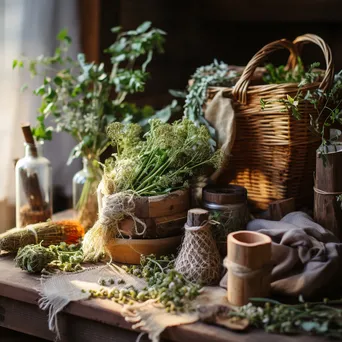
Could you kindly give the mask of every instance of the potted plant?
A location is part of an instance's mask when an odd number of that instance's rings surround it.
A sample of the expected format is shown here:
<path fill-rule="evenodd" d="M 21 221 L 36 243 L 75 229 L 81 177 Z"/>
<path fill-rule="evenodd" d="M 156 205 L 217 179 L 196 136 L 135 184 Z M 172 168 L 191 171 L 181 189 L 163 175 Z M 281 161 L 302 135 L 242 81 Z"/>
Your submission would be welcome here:
<path fill-rule="evenodd" d="M 206 172 L 206 166 L 217 168 L 221 165 L 222 155 L 220 150 L 216 151 L 212 148 L 210 134 L 205 125 L 199 126 L 185 118 L 171 124 L 155 119 L 149 121 L 149 130 L 144 135 L 142 128 L 137 124 L 125 125 L 116 121 L 108 126 L 107 134 L 116 151 L 111 158 L 107 159 L 104 168 L 104 173 L 100 187 L 103 195 L 103 208 L 100 213 L 99 218 L 92 229 L 85 235 L 83 243 L 83 250 L 87 260 L 98 260 L 105 251 L 110 254 L 113 260 L 122 261 L 122 250 L 119 257 L 116 252 L 119 244 L 125 243 L 129 250 L 128 257 L 135 253 L 142 243 L 132 239 L 132 234 L 138 235 L 142 238 L 147 230 L 156 228 L 151 226 L 151 219 L 162 214 L 166 215 L 181 214 L 187 211 L 189 203 L 189 194 L 185 194 L 192 177 Z M 164 243 L 156 234 L 154 229 L 154 241 L 149 241 L 150 247 L 139 252 L 145 255 L 160 252 L 165 254 L 166 246 L 164 244 L 162 252 L 157 248 Z M 133 234 L 127 233 L 127 229 L 123 225 L 124 219 L 130 219 Z M 176 220 L 178 216 L 170 216 L 169 222 Z M 139 262 L 139 253 L 137 253 L 136 262 Z M 182 233 L 178 233 L 178 244 Z M 175 240 L 170 239 L 170 244 Z"/>
<path fill-rule="evenodd" d="M 43 84 L 34 90 L 34 94 L 41 97 L 41 104 L 37 118 L 37 125 L 33 129 L 33 135 L 38 140 L 50 140 L 53 132 L 65 131 L 73 136 L 77 143 L 70 153 L 68 164 L 75 158 L 83 157 L 84 169 L 74 177 L 74 205 L 85 228 L 91 227 L 97 217 L 97 208 L 96 189 L 102 176 L 99 160 L 102 154 L 111 143 L 105 132 L 105 127 L 114 121 L 135 122 L 146 124 L 146 118 L 155 116 L 167 121 L 176 105 L 175 101 L 163 110 L 157 113 L 149 105 L 142 108 L 125 101 L 128 95 L 144 91 L 149 74 L 146 69 L 152 59 L 154 52 L 162 52 L 165 32 L 156 28 L 152 28 L 150 22 L 145 22 L 137 28 L 123 33 L 120 27 L 113 28 L 112 32 L 117 35 L 115 41 L 105 52 L 111 56 L 111 66 L 106 66 L 102 63 L 87 62 L 84 54 L 78 54 L 76 59 L 72 59 L 68 54 L 68 49 L 71 43 L 71 39 L 66 30 L 62 30 L 57 37 L 60 43 L 53 56 L 39 56 L 35 59 L 14 60 L 13 68 L 27 67 L 32 76 L 43 75 Z M 52 126 L 46 127 L 45 121 L 49 116 L 52 120 Z"/>

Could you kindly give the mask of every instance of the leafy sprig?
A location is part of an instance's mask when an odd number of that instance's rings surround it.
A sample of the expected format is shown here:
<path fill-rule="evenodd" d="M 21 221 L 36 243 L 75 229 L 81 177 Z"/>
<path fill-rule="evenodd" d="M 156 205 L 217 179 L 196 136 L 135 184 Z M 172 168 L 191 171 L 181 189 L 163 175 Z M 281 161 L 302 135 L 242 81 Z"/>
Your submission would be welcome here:
<path fill-rule="evenodd" d="M 212 137 L 215 138 L 215 129 L 208 123 L 204 117 L 204 107 L 207 97 L 207 88 L 210 86 L 230 86 L 234 85 L 237 79 L 237 74 L 234 70 L 230 70 L 227 64 L 215 60 L 212 64 L 205 66 L 199 67 L 191 77 L 191 83 L 187 88 L 186 92 L 173 90 L 169 91 L 174 97 L 185 98 L 184 111 L 184 116 L 192 121 L 206 125 L 209 130 Z"/>
<path fill-rule="evenodd" d="M 164 306 L 167 312 L 173 312 L 173 313 L 190 311 L 194 309 L 191 302 L 201 293 L 201 286 L 190 282 L 181 274 L 174 269 L 174 256 L 161 256 L 157 258 L 154 254 L 146 256 L 142 255 L 139 266 L 121 266 L 128 273 L 143 279 L 147 282 L 147 286 L 142 291 L 138 292 L 134 299 L 140 301 L 144 301 L 152 299 Z"/>
<path fill-rule="evenodd" d="M 229 315 L 238 317 L 247 318 L 252 326 L 259 328 L 263 328 L 266 332 L 273 333 L 291 334 L 304 333 L 323 336 L 340 339 L 342 338 L 342 310 L 331 305 L 342 305 L 342 300 L 330 300 L 326 299 L 322 302 L 310 303 L 306 303 L 300 298 L 301 303 L 294 305 L 289 305 L 283 304 L 277 301 L 264 298 L 255 298 L 251 301 L 256 304 L 264 304 L 264 307 L 254 305 L 250 303 L 240 308 L 236 311 L 231 311 Z"/>
<path fill-rule="evenodd" d="M 272 64 L 268 64 L 265 66 L 266 72 L 263 77 L 263 81 L 268 84 L 272 84 L 293 83 L 300 83 L 305 75 L 305 70 L 302 61 L 300 57 L 298 57 L 296 66 L 292 69 L 288 69 L 285 65 L 281 65 L 276 67 Z"/>
<path fill-rule="evenodd" d="M 319 63 L 312 63 L 307 71 L 305 70 L 300 59 L 299 59 L 296 67 L 292 70 L 285 70 L 285 66 L 280 66 L 276 68 L 270 64 L 266 67 L 267 72 L 263 79 L 268 83 L 298 83 L 298 90 L 294 98 L 287 94 L 286 98 L 278 100 L 268 100 L 260 99 L 261 108 L 266 109 L 267 105 L 274 103 L 280 103 L 284 105 L 284 111 L 289 111 L 297 120 L 301 119 L 301 115 L 299 107 L 300 102 L 304 100 L 303 95 L 305 90 L 305 86 L 314 82 L 318 80 L 320 73 L 314 70 L 314 69 L 319 67 Z M 310 94 L 307 91 L 306 94 Z M 308 98 L 304 99 L 308 101 Z"/>
<path fill-rule="evenodd" d="M 111 67 L 108 73 L 103 63 L 87 62 L 84 54 L 78 54 L 75 60 L 68 56 L 68 51 L 72 41 L 68 34 L 67 30 L 62 30 L 58 35 L 59 45 L 52 56 L 40 56 L 32 60 L 26 59 L 13 61 L 13 68 L 28 68 L 32 76 L 41 75 L 44 80 L 42 85 L 34 90 L 34 94 L 41 97 L 41 104 L 37 118 L 37 125 L 33 130 L 34 136 L 38 139 L 51 139 L 52 131 L 64 131 L 72 135 L 78 143 L 71 153 L 69 161 L 80 156 L 84 156 L 90 159 L 97 159 L 110 144 L 105 133 L 105 127 L 113 121 L 137 122 L 155 114 L 150 106 L 140 108 L 126 102 L 126 95 L 144 91 L 149 74 L 146 69 L 152 58 L 154 52 L 162 52 L 165 32 L 151 27 L 151 22 L 145 22 L 135 30 L 123 32 L 120 27 L 116 27 L 111 30 L 117 34 L 117 39 L 106 51 L 111 57 Z M 165 109 L 163 119 L 167 120 L 175 106 Z M 45 127 L 45 121 L 50 115 L 53 119 L 53 127 Z M 143 58 L 141 66 L 136 64 Z"/>

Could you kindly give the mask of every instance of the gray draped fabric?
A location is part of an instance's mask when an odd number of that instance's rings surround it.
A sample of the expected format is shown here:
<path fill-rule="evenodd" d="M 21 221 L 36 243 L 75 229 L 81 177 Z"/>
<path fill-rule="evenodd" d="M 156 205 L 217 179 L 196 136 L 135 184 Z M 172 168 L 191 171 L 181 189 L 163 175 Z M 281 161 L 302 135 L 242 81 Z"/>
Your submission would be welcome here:
<path fill-rule="evenodd" d="M 250 222 L 247 227 L 247 230 L 256 231 L 270 236 L 272 240 L 272 259 L 274 266 L 272 273 L 272 280 L 271 287 L 273 292 L 278 294 L 311 296 L 323 293 L 328 296 L 331 288 L 335 288 L 342 285 L 342 245 L 336 236 L 316 223 L 306 214 L 302 212 L 294 212 L 286 215 L 280 222 L 257 219 Z M 222 286 L 226 285 L 226 279 L 221 279 Z"/>

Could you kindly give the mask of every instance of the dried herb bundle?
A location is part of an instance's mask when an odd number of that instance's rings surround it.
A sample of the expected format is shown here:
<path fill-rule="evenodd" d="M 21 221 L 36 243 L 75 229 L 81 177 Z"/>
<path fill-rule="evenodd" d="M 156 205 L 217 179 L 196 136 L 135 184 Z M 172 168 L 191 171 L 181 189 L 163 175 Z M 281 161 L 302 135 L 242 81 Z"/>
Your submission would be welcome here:
<path fill-rule="evenodd" d="M 30 244 L 42 243 L 42 246 L 47 246 L 60 243 L 61 242 L 65 242 L 69 244 L 77 243 L 84 235 L 84 230 L 77 220 L 64 220 L 62 221 L 51 221 L 29 225 L 25 228 L 13 228 L 0 235 L 0 251 L 3 250 L 9 252 L 16 252 L 20 248 Z"/>

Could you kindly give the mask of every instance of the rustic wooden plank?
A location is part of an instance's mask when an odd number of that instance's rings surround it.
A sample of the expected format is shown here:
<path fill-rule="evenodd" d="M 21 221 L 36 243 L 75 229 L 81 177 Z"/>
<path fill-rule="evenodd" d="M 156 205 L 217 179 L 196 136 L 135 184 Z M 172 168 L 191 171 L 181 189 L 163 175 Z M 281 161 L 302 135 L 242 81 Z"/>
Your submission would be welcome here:
<path fill-rule="evenodd" d="M 295 199 L 293 198 L 288 198 L 290 199 L 286 199 L 274 201 L 269 204 L 269 211 L 270 219 L 272 220 L 279 221 L 285 216 L 289 213 L 295 211 Z"/>
<path fill-rule="evenodd" d="M 189 191 L 176 191 L 166 196 L 161 196 L 149 197 L 149 217 L 159 217 L 168 216 L 179 213 L 183 212 L 185 208 L 188 209 L 189 207 Z"/>
<path fill-rule="evenodd" d="M 58 322 L 61 335 L 61 342 L 75 341 L 80 342 L 106 341 L 121 342 L 134 341 L 137 337 L 138 333 L 125 329 L 95 321 L 72 315 L 63 312 L 58 318 Z M 4 327 L 51 341 L 55 340 L 55 334 L 48 329 L 47 318 L 46 312 L 41 311 L 36 305 L 26 303 L 3 297 L 0 297 L 0 306 L 5 310 L 5 319 L 0 324 Z"/>
<path fill-rule="evenodd" d="M 112 342 L 136 341 L 135 340 L 139 332 L 131 331 L 129 326 L 125 321 L 122 325 L 118 322 L 113 323 L 113 317 L 112 312 L 103 312 L 103 316 L 100 317 L 96 316 L 91 320 L 84 318 L 85 314 L 82 312 L 76 315 L 70 314 L 73 310 L 68 309 L 66 313 L 61 313 L 58 320 L 61 334 L 61 342 L 91 342 L 95 341 Z M 196 323 L 194 324 L 168 328 L 162 335 L 161 342 L 171 341 L 202 342 L 221 342 L 225 341 L 236 342 L 259 341 L 268 342 L 272 342 L 276 340 L 280 342 L 293 342 L 297 340 L 300 342 L 322 342 L 326 340 L 322 338 L 303 336 L 291 337 L 280 335 L 266 334 L 262 331 L 256 330 L 241 333 L 231 332 L 219 327 L 211 327 L 202 323 Z M 51 341 L 55 338 L 54 334 L 48 330 L 46 313 L 40 310 L 34 305 L 9 299 L 0 296 L 0 306 L 4 308 L 6 313 L 5 321 L 0 322 L 0 326 L 4 327 Z"/>
<path fill-rule="evenodd" d="M 47 313 L 38 309 L 37 303 L 39 296 L 35 289 L 38 284 L 39 277 L 31 275 L 15 267 L 11 256 L 1 256 L 0 261 L 0 306 L 7 308 L 5 320 L 0 325 L 9 328 L 47 339 L 52 339 L 51 334 L 47 329 Z M 60 325 L 63 336 L 68 336 L 62 341 L 80 341 L 84 342 L 91 341 L 134 341 L 137 333 L 132 333 L 131 338 L 125 340 L 113 339 L 119 329 L 132 329 L 120 314 L 120 306 L 114 302 L 96 299 L 85 301 L 73 302 L 68 305 L 60 316 Z M 250 330 L 250 333 L 237 333 L 221 328 L 201 323 L 197 323 L 168 328 L 162 336 L 169 340 L 176 341 L 217 342 L 236 341 L 236 342 L 253 341 L 273 342 L 276 338 L 280 342 L 293 342 L 297 340 L 301 342 L 319 342 L 325 340 L 321 338 L 303 336 L 297 337 L 280 336 L 268 334 L 258 330 Z M 24 325 L 23 320 L 28 323 Z"/>
<path fill-rule="evenodd" d="M 21 341 L 30 342 L 46 342 L 47 340 L 32 336 L 27 335 L 19 332 L 1 327 L 0 326 L 0 331 L 1 341 L 6 342 L 23 342 Z"/>
<path fill-rule="evenodd" d="M 186 219 L 187 212 L 176 214 L 168 216 L 153 218 L 139 219 L 146 224 L 146 232 L 142 235 L 137 235 L 134 222 L 132 219 L 128 218 L 120 222 L 119 227 L 120 231 L 124 236 L 128 236 L 135 239 L 140 239 L 145 238 L 149 239 L 170 237 L 182 234 L 183 228 Z M 140 223 L 136 223 L 138 232 L 142 232 L 142 227 Z"/>

